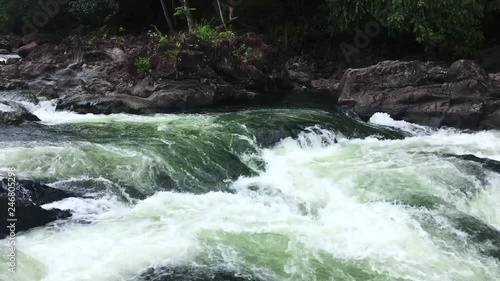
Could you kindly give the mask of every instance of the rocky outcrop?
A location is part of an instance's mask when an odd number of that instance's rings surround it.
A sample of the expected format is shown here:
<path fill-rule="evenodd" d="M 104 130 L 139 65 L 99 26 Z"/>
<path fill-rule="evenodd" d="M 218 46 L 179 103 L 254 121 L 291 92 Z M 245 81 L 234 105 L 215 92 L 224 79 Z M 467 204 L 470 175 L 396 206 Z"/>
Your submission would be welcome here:
<path fill-rule="evenodd" d="M 57 110 L 70 110 L 82 113 L 109 114 L 122 112 L 140 114 L 195 110 L 211 106 L 244 103 L 255 103 L 278 98 L 289 89 L 287 77 L 277 51 L 265 43 L 261 37 L 251 32 L 230 41 L 207 42 L 191 35 L 184 35 L 178 42 L 159 43 L 148 37 L 127 37 L 121 38 L 123 44 L 116 44 L 107 40 L 90 43 L 93 39 L 80 35 L 70 36 L 59 45 L 27 46 L 21 55 L 26 56 L 21 63 L 0 67 L 0 89 L 27 88 L 37 92 L 37 96 L 45 96 L 51 98 L 60 98 Z M 141 69 L 136 65 L 139 60 L 147 61 Z"/>
<path fill-rule="evenodd" d="M 15 197 L 14 205 L 11 200 L 12 195 L 9 191 L 9 179 L 2 179 L 0 182 L 0 221 L 6 225 L 0 228 L 0 240 L 11 234 L 12 229 L 8 228 L 9 224 L 9 219 L 16 219 L 14 232 L 25 231 L 35 227 L 42 226 L 53 221 L 70 217 L 71 213 L 68 211 L 56 209 L 46 210 L 39 206 L 61 200 L 65 198 L 74 197 L 78 195 L 69 192 L 53 188 L 36 182 L 25 180 L 16 180 L 14 193 Z M 15 212 L 7 208 L 14 206 Z"/>
<path fill-rule="evenodd" d="M 26 108 L 19 104 L 13 101 L 4 101 L 0 100 L 0 125 L 18 125 L 25 122 L 30 121 L 41 121 L 38 117 L 29 112 Z"/>
<path fill-rule="evenodd" d="M 431 63 L 426 63 L 418 61 L 405 62 L 399 61 L 385 61 L 370 67 L 358 69 L 350 69 L 346 71 L 341 81 L 339 103 L 345 106 L 352 107 L 359 116 L 366 119 L 378 112 L 385 112 L 396 118 L 419 124 L 436 127 L 445 126 L 460 128 L 477 129 L 500 128 L 500 82 L 493 79 L 479 66 L 471 61 L 461 60 L 456 62 L 448 68 Z"/>
<path fill-rule="evenodd" d="M 292 83 L 293 86 L 296 91 L 303 91 L 303 90 L 327 94 L 336 94 L 339 84 L 339 80 L 342 74 L 342 70 L 339 68 L 334 66 L 334 62 L 317 59 L 307 55 L 290 58 L 285 64 L 289 79 Z"/>

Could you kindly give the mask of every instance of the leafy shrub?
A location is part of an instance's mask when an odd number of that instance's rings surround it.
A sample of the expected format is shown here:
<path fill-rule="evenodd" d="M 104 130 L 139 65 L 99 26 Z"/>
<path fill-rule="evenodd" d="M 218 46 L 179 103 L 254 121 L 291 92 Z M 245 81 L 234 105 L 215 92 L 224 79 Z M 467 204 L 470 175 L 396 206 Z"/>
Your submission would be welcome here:
<path fill-rule="evenodd" d="M 193 30 L 194 34 L 201 38 L 201 39 L 209 41 L 213 41 L 218 38 L 219 33 L 211 26 L 208 24 L 200 24 Z"/>
<path fill-rule="evenodd" d="M 139 57 L 136 61 L 136 63 L 135 64 L 138 69 L 139 70 L 144 72 L 148 71 L 151 67 L 149 59 L 144 57 Z"/>
<path fill-rule="evenodd" d="M 217 31 L 214 27 L 207 23 L 205 23 L 197 25 L 193 32 L 196 35 L 200 38 L 207 41 L 229 40 L 233 40 L 236 36 L 235 35 L 232 31 L 225 31 L 221 32 Z"/>

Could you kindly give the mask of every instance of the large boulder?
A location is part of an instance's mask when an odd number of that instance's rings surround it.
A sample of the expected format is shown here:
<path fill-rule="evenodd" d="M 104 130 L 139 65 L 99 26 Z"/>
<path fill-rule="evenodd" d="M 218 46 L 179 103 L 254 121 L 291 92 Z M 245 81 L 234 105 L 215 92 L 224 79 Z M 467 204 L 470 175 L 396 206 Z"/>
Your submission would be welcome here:
<path fill-rule="evenodd" d="M 19 56 L 24 57 L 28 56 L 32 51 L 38 47 L 38 44 L 35 42 L 31 42 L 31 43 L 24 45 L 14 51 L 19 55 Z"/>
<path fill-rule="evenodd" d="M 473 61 L 461 60 L 456 62 L 448 68 L 431 63 L 416 61 L 405 62 L 401 61 L 385 61 L 370 67 L 358 69 L 350 69 L 345 72 L 339 87 L 340 93 L 339 104 L 351 107 L 361 117 L 367 119 L 377 112 L 385 112 L 396 118 L 419 124 L 436 127 L 447 126 L 460 128 L 475 129 L 499 128 L 497 119 L 498 111 L 500 107 L 500 83 L 492 78 L 478 65 Z"/>
<path fill-rule="evenodd" d="M 28 230 L 35 227 L 41 226 L 54 221 L 67 218 L 72 215 L 69 211 L 54 209 L 46 210 L 39 206 L 67 198 L 77 196 L 76 194 L 69 192 L 53 188 L 36 182 L 25 180 L 16 180 L 14 186 L 14 197 L 9 192 L 9 179 L 2 179 L 0 182 L 0 221 L 5 222 L 5 226 L 0 227 L 0 239 L 10 236 L 11 231 L 15 233 Z M 9 219 L 16 219 L 15 224 L 15 228 L 8 228 L 10 224 Z M 16 211 L 7 209 L 12 205 Z M 12 203 L 11 198 L 15 198 L 14 204 Z"/>
<path fill-rule="evenodd" d="M 34 121 L 41 121 L 38 117 L 31 113 L 25 108 L 21 105 L 15 102 L 11 101 L 0 101 L 0 125 L 17 125 L 21 124 L 25 122 Z"/>

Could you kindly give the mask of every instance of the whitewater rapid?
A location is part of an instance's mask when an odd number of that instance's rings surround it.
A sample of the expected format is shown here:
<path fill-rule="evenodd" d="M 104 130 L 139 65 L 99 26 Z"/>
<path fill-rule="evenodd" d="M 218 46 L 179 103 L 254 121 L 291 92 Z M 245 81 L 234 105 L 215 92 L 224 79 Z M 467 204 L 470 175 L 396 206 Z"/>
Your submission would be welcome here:
<path fill-rule="evenodd" d="M 18 235 L 18 273 L 14 276 L 2 269 L 0 279 L 5 281 L 142 280 L 210 280 L 211 273 L 226 272 L 236 280 L 471 281 L 500 280 L 500 172 L 484 168 L 481 163 L 459 158 L 465 155 L 500 161 L 500 131 L 467 133 L 452 129 L 434 129 L 394 120 L 385 114 L 376 113 L 367 125 L 341 114 L 309 109 L 261 109 L 235 113 L 135 116 L 121 114 L 105 116 L 55 112 L 53 102 L 25 105 L 42 120 L 44 141 L 3 140 L 0 150 L 0 172 L 13 165 L 25 177 L 51 181 L 54 187 L 83 190 L 94 197 L 85 199 L 69 198 L 43 207 L 73 210 L 73 218 Z M 5 263 L 6 248 L 0 240 L 0 262 Z M 278 140 L 271 145 L 262 145 L 267 139 Z M 278 126 L 287 127 L 285 131 L 274 131 Z M 388 138 L 386 130 L 398 132 Z"/>

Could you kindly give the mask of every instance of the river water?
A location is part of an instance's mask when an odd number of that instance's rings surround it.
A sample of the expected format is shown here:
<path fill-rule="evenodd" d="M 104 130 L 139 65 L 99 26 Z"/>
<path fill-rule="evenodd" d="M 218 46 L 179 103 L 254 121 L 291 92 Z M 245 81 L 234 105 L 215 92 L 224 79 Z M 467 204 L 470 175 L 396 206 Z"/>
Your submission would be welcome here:
<path fill-rule="evenodd" d="M 43 206 L 71 210 L 74 217 L 17 235 L 18 268 L 15 276 L 0 266 L 0 279 L 4 281 L 67 281 L 218 280 L 321 281 L 473 281 L 500 280 L 500 161 L 500 131 L 466 132 L 450 129 L 434 129 L 393 120 L 387 114 L 377 113 L 366 124 L 343 111 L 305 108 L 258 108 L 235 112 L 140 116 L 117 114 L 105 116 L 55 112 L 55 103 L 46 101 L 36 105 L 24 102 L 42 121 L 38 124 L 0 129 L 0 173 L 4 175 L 9 167 L 17 168 L 18 177 L 50 183 L 54 187 L 81 192 L 88 197 L 79 199 L 71 198 Z M 0 263 L 7 264 L 6 240 L 0 242 Z"/>

